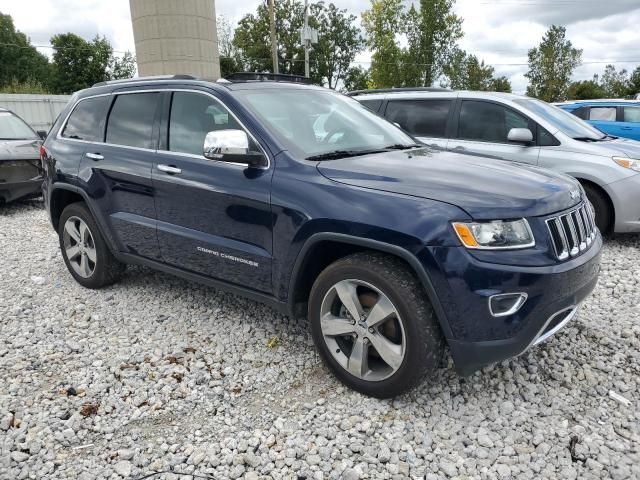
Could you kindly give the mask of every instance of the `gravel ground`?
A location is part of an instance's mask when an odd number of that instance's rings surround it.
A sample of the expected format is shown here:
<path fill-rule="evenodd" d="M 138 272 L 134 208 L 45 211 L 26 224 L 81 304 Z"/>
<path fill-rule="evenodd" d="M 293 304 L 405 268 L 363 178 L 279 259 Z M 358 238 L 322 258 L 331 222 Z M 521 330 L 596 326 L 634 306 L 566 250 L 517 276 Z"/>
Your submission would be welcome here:
<path fill-rule="evenodd" d="M 342 387 L 318 361 L 305 321 L 287 318 L 257 303 L 142 268 L 130 268 L 121 283 L 101 291 L 84 290 L 68 275 L 41 202 L 30 201 L 0 209 L 0 479 L 32 478 L 110 479 L 147 477 L 156 479 L 211 478 L 425 478 L 612 479 L 640 478 L 640 237 L 621 237 L 606 243 L 600 284 L 571 324 L 547 343 L 518 358 L 487 368 L 464 380 L 457 377 L 451 367 L 442 369 L 433 381 L 392 402 L 370 399 Z"/>

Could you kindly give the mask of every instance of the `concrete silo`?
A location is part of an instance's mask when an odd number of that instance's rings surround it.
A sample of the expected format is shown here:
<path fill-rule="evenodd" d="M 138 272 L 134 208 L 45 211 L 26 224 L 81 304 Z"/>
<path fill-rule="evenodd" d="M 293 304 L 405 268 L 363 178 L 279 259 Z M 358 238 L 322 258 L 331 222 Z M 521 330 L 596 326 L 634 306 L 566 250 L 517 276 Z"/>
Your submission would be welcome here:
<path fill-rule="evenodd" d="M 220 69 L 214 0 L 130 0 L 130 6 L 139 76 L 178 74 L 189 74 L 200 78 L 214 80 L 220 78 Z"/>

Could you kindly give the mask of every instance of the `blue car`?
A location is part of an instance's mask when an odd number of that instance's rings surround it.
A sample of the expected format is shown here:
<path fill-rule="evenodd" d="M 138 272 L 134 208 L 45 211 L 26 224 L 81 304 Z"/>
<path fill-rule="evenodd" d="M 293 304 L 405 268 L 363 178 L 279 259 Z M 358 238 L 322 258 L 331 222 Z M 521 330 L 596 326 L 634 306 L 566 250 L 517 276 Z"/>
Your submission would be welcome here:
<path fill-rule="evenodd" d="M 559 107 L 569 112 L 586 121 L 606 134 L 640 141 L 640 100 L 617 100 L 595 100 L 573 101 L 556 104 Z"/>
<path fill-rule="evenodd" d="M 377 397 L 394 397 L 437 369 L 447 344 L 459 372 L 466 375 L 487 364 L 515 356 L 546 340 L 568 323 L 597 283 L 602 241 L 583 187 L 571 177 L 550 170 L 418 145 L 408 134 L 352 99 L 328 89 L 295 83 L 289 76 L 271 76 L 276 81 L 240 80 L 214 83 L 182 76 L 106 82 L 75 94 L 46 139 L 41 153 L 46 170 L 44 198 L 68 271 L 81 286 L 95 289 L 115 283 L 127 264 L 138 264 L 250 297 L 291 316 L 306 316 L 320 356 L 341 381 L 360 392 Z"/>

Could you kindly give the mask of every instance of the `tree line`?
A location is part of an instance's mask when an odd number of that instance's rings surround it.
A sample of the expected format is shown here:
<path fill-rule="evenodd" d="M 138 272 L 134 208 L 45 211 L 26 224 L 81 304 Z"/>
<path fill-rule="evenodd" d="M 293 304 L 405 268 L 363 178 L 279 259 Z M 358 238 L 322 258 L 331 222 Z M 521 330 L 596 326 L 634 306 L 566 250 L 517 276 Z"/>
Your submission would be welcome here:
<path fill-rule="evenodd" d="M 371 0 L 368 9 L 361 13 L 361 27 L 355 15 L 324 1 L 309 3 L 309 25 L 318 31 L 319 40 L 311 52 L 310 75 L 313 83 L 348 91 L 371 88 L 441 86 L 456 89 L 510 92 L 512 87 L 508 77 L 496 75 L 495 67 L 459 47 L 459 41 L 464 37 L 463 19 L 454 13 L 455 0 L 421 0 L 408 4 L 402 0 Z M 15 30 L 11 17 L 0 14 L 0 90 L 42 90 L 54 93 L 69 93 L 100 81 L 135 76 L 135 60 L 129 52 L 120 57 L 115 55 L 109 42 L 102 36 L 88 42 L 71 32 L 51 37 L 53 52 L 51 60 L 37 51 L 24 34 Z M 603 73 L 585 81 L 572 81 L 573 72 L 582 64 L 582 52 L 567 39 L 565 27 L 552 25 L 545 34 L 540 44 L 528 51 L 527 94 L 550 102 L 563 100 L 629 96 L 640 92 L 640 67 L 630 72 L 607 65 Z M 266 2 L 261 2 L 254 12 L 245 14 L 234 28 L 225 17 L 218 17 L 217 26 L 222 77 L 237 71 L 272 72 L 271 44 L 269 14 Z M 302 0 L 275 0 L 275 17 L 278 66 L 281 73 L 304 75 L 304 51 L 300 41 L 300 30 L 304 23 L 304 6 Z M 371 52 L 371 62 L 357 63 L 357 56 L 365 50 Z"/>
<path fill-rule="evenodd" d="M 54 51 L 51 60 L 37 50 L 24 33 L 17 31 L 11 17 L 0 12 L 0 92 L 9 93 L 45 93 L 68 94 L 106 80 L 132 77 L 136 74 L 135 58 L 129 51 L 120 56 L 115 55 L 112 45 L 105 37 L 96 36 L 90 42 L 73 33 L 56 34 L 49 40 Z"/>

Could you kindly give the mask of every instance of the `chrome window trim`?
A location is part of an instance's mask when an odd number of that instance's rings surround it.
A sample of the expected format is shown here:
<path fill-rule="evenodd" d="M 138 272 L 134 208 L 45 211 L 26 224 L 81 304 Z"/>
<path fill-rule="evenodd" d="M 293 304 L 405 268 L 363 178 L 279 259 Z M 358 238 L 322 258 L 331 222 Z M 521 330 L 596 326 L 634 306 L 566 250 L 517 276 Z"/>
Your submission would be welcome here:
<path fill-rule="evenodd" d="M 219 164 L 225 164 L 235 167 L 237 166 L 247 168 L 247 164 L 235 162 L 227 162 L 219 160 L 209 159 L 202 156 L 181 152 L 173 152 L 168 150 L 152 149 L 108 143 L 103 141 L 99 142 L 68 138 L 61 135 L 71 115 L 79 103 L 87 99 L 106 96 L 113 96 L 138 93 L 173 92 L 180 91 L 200 94 L 211 97 L 227 110 L 234 119 L 244 130 L 251 139 L 256 143 L 267 160 L 267 166 L 254 167 L 263 170 L 268 170 L 271 166 L 271 159 L 261 144 L 245 125 L 223 101 L 214 95 L 208 92 L 196 89 L 182 88 L 173 88 L 159 89 L 141 89 L 125 91 L 113 91 L 109 93 L 91 95 L 78 99 L 65 118 L 61 126 L 56 133 L 56 140 L 70 141 L 79 143 L 103 145 L 113 147 L 125 148 L 168 155 L 177 155 L 191 158 L 202 159 Z M 105 132 L 108 119 L 108 114 L 105 120 Z"/>

